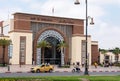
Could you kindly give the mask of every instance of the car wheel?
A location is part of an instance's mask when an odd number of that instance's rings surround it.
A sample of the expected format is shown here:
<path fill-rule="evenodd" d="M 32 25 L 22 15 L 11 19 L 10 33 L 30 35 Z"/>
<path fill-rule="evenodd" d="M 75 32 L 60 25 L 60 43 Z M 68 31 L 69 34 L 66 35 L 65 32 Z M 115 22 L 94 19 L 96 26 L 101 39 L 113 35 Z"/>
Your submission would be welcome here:
<path fill-rule="evenodd" d="M 54 71 L 51 69 L 48 71 L 51 73 Z"/>
<path fill-rule="evenodd" d="M 40 73 L 40 70 L 38 69 L 35 71 L 38 73 Z"/>

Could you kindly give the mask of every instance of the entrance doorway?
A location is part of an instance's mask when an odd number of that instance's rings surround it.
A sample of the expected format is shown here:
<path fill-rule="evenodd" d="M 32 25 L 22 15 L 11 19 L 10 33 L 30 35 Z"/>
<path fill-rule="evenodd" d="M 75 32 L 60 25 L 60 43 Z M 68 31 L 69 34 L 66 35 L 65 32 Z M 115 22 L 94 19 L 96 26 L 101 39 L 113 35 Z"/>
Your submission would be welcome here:
<path fill-rule="evenodd" d="M 57 45 L 61 42 L 59 40 L 54 37 L 48 37 L 44 40 L 50 43 L 51 47 L 52 48 L 45 48 L 45 52 L 44 57 L 45 63 L 56 64 L 60 64 L 61 62 L 61 56 L 60 49 L 59 51 Z M 42 59 L 41 58 L 41 60 L 42 60 Z"/>

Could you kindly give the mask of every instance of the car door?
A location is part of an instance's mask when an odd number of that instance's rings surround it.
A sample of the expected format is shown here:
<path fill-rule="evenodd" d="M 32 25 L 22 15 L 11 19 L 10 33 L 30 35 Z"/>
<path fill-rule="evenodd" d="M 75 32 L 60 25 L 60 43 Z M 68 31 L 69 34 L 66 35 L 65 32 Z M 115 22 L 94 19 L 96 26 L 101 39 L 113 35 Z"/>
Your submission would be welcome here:
<path fill-rule="evenodd" d="M 41 65 L 40 70 L 42 72 L 46 71 L 45 70 L 45 65 Z"/>
<path fill-rule="evenodd" d="M 49 65 L 46 65 L 45 67 L 45 71 L 49 71 Z"/>

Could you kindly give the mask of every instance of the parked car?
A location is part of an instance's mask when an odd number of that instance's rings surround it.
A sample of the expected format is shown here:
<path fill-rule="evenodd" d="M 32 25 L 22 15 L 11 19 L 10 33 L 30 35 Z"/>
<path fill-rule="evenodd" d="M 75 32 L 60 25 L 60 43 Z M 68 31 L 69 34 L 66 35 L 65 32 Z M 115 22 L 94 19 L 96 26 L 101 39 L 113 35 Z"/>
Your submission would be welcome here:
<path fill-rule="evenodd" d="M 53 65 L 43 64 L 42 65 L 36 66 L 31 68 L 31 72 L 34 73 L 47 72 L 53 72 L 54 68 L 54 66 Z"/>

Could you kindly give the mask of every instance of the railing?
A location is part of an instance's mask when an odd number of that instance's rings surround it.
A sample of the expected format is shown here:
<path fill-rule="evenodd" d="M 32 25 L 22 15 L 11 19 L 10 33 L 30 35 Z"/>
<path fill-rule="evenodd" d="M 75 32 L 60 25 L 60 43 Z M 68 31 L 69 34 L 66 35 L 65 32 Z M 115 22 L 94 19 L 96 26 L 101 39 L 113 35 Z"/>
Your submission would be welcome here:
<path fill-rule="evenodd" d="M 45 63 L 56 64 L 60 64 L 61 63 L 61 59 L 59 58 L 44 58 L 45 62 Z M 41 58 L 41 60 L 42 60 L 42 59 Z"/>

